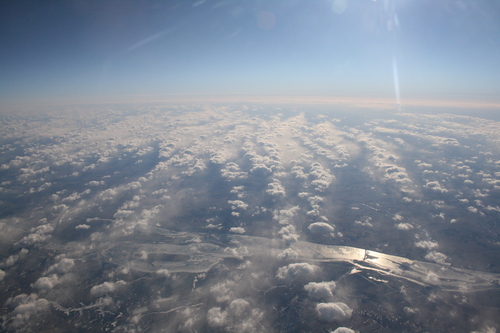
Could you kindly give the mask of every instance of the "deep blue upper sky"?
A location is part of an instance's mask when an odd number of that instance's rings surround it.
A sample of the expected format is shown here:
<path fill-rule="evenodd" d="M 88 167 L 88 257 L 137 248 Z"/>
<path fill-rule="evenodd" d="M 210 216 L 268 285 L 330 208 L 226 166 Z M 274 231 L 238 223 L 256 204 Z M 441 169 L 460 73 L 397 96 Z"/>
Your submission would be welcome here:
<path fill-rule="evenodd" d="M 98 1 L 19 1 L 2 1 L 0 8 L 0 101 L 11 103 L 42 100 L 90 100 L 132 96 L 144 96 L 175 94 L 279 94 L 389 97 L 431 95 L 435 97 L 456 95 L 489 98 L 500 98 L 500 2 L 489 0 L 209 0 L 142 1 L 120 0 Z"/>

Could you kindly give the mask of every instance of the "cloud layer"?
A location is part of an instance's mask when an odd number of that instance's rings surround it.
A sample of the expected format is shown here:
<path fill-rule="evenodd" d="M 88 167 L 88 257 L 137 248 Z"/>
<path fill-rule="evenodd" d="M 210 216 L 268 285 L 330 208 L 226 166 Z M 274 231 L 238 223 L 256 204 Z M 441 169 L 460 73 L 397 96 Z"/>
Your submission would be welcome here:
<path fill-rule="evenodd" d="M 284 105 L 189 105 L 109 106 L 52 110 L 27 116 L 6 116 L 1 126 L 0 192 L 1 216 L 0 300 L 5 307 L 2 330 L 49 331 L 50 323 L 64 317 L 61 330 L 71 331 L 87 322 L 90 330 L 198 332 L 206 330 L 247 332 L 266 331 L 329 331 L 339 333 L 383 329 L 381 322 L 397 317 L 406 318 L 395 330 L 408 331 L 415 327 L 430 328 L 428 323 L 457 323 L 455 328 L 477 331 L 496 324 L 498 307 L 471 320 L 466 310 L 485 308 L 479 297 L 467 296 L 479 284 L 492 286 L 486 275 L 458 288 L 455 299 L 443 286 L 450 278 L 448 268 L 489 272 L 498 260 L 498 231 L 500 179 L 499 123 L 481 118 L 440 113 L 351 110 L 325 110 L 318 106 L 290 109 Z M 399 266 L 391 255 L 409 258 Z M 421 280 L 400 277 L 415 271 Z"/>

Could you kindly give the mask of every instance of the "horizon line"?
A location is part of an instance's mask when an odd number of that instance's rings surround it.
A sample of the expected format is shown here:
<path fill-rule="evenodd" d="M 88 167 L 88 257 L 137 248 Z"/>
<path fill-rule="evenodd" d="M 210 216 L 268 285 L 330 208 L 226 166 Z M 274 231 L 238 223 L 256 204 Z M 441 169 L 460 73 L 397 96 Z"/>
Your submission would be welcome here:
<path fill-rule="evenodd" d="M 232 103 L 284 104 L 289 105 L 311 104 L 316 105 L 343 105 L 355 107 L 401 109 L 405 107 L 445 107 L 492 109 L 500 109 L 500 99 L 485 98 L 480 96 L 468 97 L 462 95 L 458 96 L 447 96 L 440 98 L 427 95 L 401 98 L 400 103 L 393 97 L 368 95 L 352 95 L 346 94 L 342 95 L 324 94 L 266 94 L 244 93 L 223 94 L 211 93 L 178 93 L 176 94 L 141 95 L 121 95 L 91 98 L 66 98 L 33 100 L 17 103 L 7 103 L 0 108 L 14 108 L 78 106 L 118 105 L 159 104 L 167 104 Z"/>

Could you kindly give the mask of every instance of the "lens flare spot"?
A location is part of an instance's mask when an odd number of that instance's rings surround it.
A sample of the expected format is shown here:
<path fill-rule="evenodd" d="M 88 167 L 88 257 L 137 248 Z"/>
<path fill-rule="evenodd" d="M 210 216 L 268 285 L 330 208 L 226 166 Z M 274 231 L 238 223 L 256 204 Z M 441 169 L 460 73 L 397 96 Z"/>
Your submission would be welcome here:
<path fill-rule="evenodd" d="M 271 30 L 275 27 L 276 23 L 276 19 L 275 15 L 271 12 L 267 11 L 261 11 L 258 15 L 258 26 L 262 29 L 267 31 Z"/>
<path fill-rule="evenodd" d="M 334 0 L 332 3 L 332 9 L 335 13 L 340 14 L 342 14 L 346 9 L 347 5 L 346 0 Z"/>

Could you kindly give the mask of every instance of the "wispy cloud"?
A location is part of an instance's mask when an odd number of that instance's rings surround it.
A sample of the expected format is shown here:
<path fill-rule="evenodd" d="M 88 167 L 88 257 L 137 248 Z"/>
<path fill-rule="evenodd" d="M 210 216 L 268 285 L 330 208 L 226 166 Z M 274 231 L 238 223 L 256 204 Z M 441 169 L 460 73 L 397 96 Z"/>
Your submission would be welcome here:
<path fill-rule="evenodd" d="M 132 45 L 126 49 L 126 53 L 131 52 L 142 47 L 163 37 L 173 32 L 178 29 L 181 25 L 182 24 L 179 24 L 172 27 L 165 29 L 153 34 L 146 38 L 141 40 L 138 42 Z"/>

